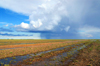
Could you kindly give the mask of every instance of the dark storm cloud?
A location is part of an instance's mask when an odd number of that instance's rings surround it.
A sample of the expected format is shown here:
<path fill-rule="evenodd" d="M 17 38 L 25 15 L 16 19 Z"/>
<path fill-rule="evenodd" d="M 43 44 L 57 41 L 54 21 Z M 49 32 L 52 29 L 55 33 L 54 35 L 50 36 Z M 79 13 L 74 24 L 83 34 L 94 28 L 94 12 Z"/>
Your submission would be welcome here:
<path fill-rule="evenodd" d="M 81 28 L 85 26 L 85 25 L 89 26 L 93 26 L 95 28 L 98 28 L 99 30 L 100 26 L 100 12 L 99 14 L 100 10 L 100 0 L 94 0 L 96 1 L 92 0 L 91 1 L 89 4 L 90 8 L 89 6 L 89 9 L 84 9 L 83 13 L 85 10 L 86 12 L 86 14 L 82 15 L 82 17 L 80 21 L 81 22 L 72 21 L 67 17 L 63 17 L 62 19 L 57 26 L 54 27 L 53 31 L 55 31 L 55 33 L 44 33 L 46 34 L 42 33 L 41 36 L 41 37 L 49 39 L 82 39 L 83 38 L 79 32 L 79 28 Z M 99 34 L 94 32 L 95 33 L 92 32 L 90 33 L 89 34 L 95 35 L 94 39 L 95 38 L 97 38 L 97 34 L 99 37 Z M 65 27 L 69 26 L 70 26 L 70 29 L 66 32 L 64 29 Z M 92 38 L 94 37 L 88 37 L 84 36 L 84 34 L 82 35 L 86 38 Z M 77 11 L 76 14 L 78 14 Z M 94 28 L 93 30 L 91 31 L 95 30 Z M 86 33 L 87 35 L 89 33 Z M 87 28 L 86 31 L 88 28 L 87 26 Z M 61 31 L 62 28 L 63 30 Z M 78 17 L 77 15 L 76 17 Z M 88 8 L 88 5 L 87 6 Z"/>
<path fill-rule="evenodd" d="M 41 33 L 42 40 L 43 39 L 79 39 L 80 36 L 77 30 L 78 26 L 79 28 L 78 24 L 73 23 L 72 25 L 67 17 L 63 17 L 61 21 L 62 22 L 58 22 L 60 23 L 56 26 L 54 28 L 52 31 L 54 32 L 52 33 Z M 64 29 L 68 26 L 70 26 L 69 30 L 67 31 Z"/>
<path fill-rule="evenodd" d="M 90 0 L 93 2 L 91 3 L 92 5 L 87 14 L 86 16 L 85 14 L 84 21 L 83 19 L 84 23 L 85 24 L 96 27 L 100 28 L 100 0 Z"/>

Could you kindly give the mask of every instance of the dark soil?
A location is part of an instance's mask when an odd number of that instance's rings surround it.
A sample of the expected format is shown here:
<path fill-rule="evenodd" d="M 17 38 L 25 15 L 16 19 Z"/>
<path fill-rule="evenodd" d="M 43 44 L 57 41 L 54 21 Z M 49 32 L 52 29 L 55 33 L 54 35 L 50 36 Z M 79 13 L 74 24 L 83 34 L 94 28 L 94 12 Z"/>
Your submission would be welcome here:
<path fill-rule="evenodd" d="M 62 65 L 65 66 L 100 66 L 100 41 L 98 42 L 94 42 L 92 46 L 84 49 L 80 51 L 80 52 L 76 58 L 77 59 L 75 59 L 71 62 L 66 65 Z"/>

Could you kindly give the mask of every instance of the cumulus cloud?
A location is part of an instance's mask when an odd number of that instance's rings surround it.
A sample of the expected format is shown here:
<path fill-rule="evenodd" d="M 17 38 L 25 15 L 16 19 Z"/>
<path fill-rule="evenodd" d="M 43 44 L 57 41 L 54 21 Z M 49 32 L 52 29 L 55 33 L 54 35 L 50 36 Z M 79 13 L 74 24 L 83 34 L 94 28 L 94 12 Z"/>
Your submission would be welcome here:
<path fill-rule="evenodd" d="M 80 37 L 77 35 L 83 33 L 79 31 L 82 31 L 80 30 L 87 32 L 86 34 L 90 34 L 89 35 L 88 37 L 92 37 L 91 33 L 89 33 L 93 31 L 91 28 L 95 29 L 95 27 L 90 27 L 90 30 L 85 29 L 87 28 L 82 28 L 84 27 L 82 26 L 86 24 L 91 25 L 87 22 L 92 23 L 86 18 L 91 18 L 91 17 L 95 15 L 95 16 L 99 17 L 98 16 L 94 14 L 98 14 L 98 9 L 100 2 L 99 0 L 94 0 L 96 1 L 92 0 L 1 0 L 0 3 L 0 7 L 1 7 L 12 10 L 12 11 L 23 14 L 24 15 L 29 16 L 29 21 L 30 21 L 29 23 L 21 22 L 21 24 L 13 26 L 16 28 L 16 31 L 20 31 L 33 32 L 40 32 L 42 37 L 45 36 L 45 37 L 49 35 L 50 36 L 46 38 L 50 38 L 53 35 L 57 35 L 52 37 L 54 38 L 55 37 L 61 38 L 64 37 L 64 38 L 69 37 L 69 35 L 74 37 L 71 38 L 77 37 L 75 36 Z M 50 31 L 54 33 L 44 34 L 44 32 L 48 32 Z M 93 21 L 96 19 L 91 19 L 91 21 Z M 96 29 L 95 31 L 98 32 Z M 60 37 L 56 36 L 59 35 Z M 99 20 L 98 18 L 97 21 Z M 96 23 L 95 26 L 97 25 Z M 91 15 L 92 13 L 92 16 Z M 63 36 L 64 35 L 66 36 Z"/>
<path fill-rule="evenodd" d="M 37 22 L 31 21 L 30 24 L 35 28 L 41 27 L 42 25 L 42 23 L 40 19 L 39 18 Z"/>
<path fill-rule="evenodd" d="M 32 30 L 52 30 L 54 28 L 54 26 L 58 25 L 58 24 L 61 20 L 62 19 L 62 16 L 65 16 L 68 17 L 71 21 L 78 21 L 79 19 L 81 19 L 82 16 L 83 16 L 83 13 L 82 12 L 83 12 L 83 9 L 85 11 L 84 8 L 86 8 L 87 3 L 86 3 L 86 0 L 85 1 L 82 1 L 82 2 L 78 0 L 43 0 L 41 1 L 41 0 L 37 0 L 36 2 L 35 0 L 29 0 L 28 2 L 27 0 L 22 0 L 20 1 L 21 0 L 13 1 L 13 0 L 8 1 L 8 0 L 2 0 L 0 3 L 1 4 L 0 6 L 12 10 L 18 13 L 22 13 L 22 14 L 27 15 L 29 16 L 30 23 L 29 24 L 27 24 L 27 27 L 25 27 L 26 26 L 26 24 L 24 23 L 23 22 L 19 25 L 17 27 L 22 27 L 24 29 L 24 28 L 29 28 L 29 29 L 32 28 Z M 5 2 L 7 2 L 7 4 L 4 4 Z M 29 25 L 30 25 L 30 28 L 29 28 Z M 85 6 L 84 4 L 86 4 Z M 79 8 L 78 6 L 80 6 Z M 18 5 L 18 4 L 20 4 Z M 88 6 L 87 7 L 88 8 Z M 81 5 L 81 6 L 80 6 Z M 84 12 L 85 13 L 85 12 Z M 24 25 L 24 26 L 23 26 Z"/>
<path fill-rule="evenodd" d="M 15 25 L 14 27 L 20 27 L 26 29 L 30 28 L 29 27 L 29 24 L 23 22 L 19 25 Z"/>
<path fill-rule="evenodd" d="M 28 27 L 26 27 L 30 29 L 28 30 L 32 29 L 30 30 L 52 30 L 55 25 L 58 25 L 58 21 L 59 23 L 61 19 L 61 16 L 63 16 L 67 15 L 66 9 L 64 5 L 62 4 L 63 3 L 57 0 L 53 1 L 49 1 L 44 0 L 44 1 L 40 3 L 42 4 L 38 4 L 34 7 L 36 8 L 31 8 L 35 10 L 31 10 L 33 11 L 29 13 L 31 14 L 29 14 L 28 13 L 30 22 L 29 24 L 30 28 Z M 22 23 L 19 25 L 15 27 L 22 27 L 23 29 L 25 28 L 21 25 Z"/>

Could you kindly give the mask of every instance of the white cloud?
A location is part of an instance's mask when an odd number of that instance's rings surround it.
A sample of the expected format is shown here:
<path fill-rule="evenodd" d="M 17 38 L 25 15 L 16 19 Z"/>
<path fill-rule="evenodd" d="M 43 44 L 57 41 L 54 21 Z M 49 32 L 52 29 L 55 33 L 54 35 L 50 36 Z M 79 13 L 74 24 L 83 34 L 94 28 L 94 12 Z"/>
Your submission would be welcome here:
<path fill-rule="evenodd" d="M 19 25 L 23 28 L 28 29 L 29 28 L 29 24 L 23 22 Z"/>
<path fill-rule="evenodd" d="M 19 30 L 21 28 L 25 29 L 29 29 L 29 27 L 30 29 L 29 24 L 23 22 L 19 25 L 15 25 L 14 27 L 19 27 Z"/>
<path fill-rule="evenodd" d="M 90 38 L 94 36 L 91 34 L 82 33 L 81 35 L 80 33 L 81 36 L 87 38 L 85 37 Z"/>
<path fill-rule="evenodd" d="M 35 28 L 41 27 L 42 25 L 42 23 L 40 19 L 39 18 L 37 22 L 31 21 L 30 24 Z"/>
<path fill-rule="evenodd" d="M 89 2 L 86 0 L 80 0 L 82 1 L 78 0 L 1 0 L 0 3 L 0 7 L 1 7 L 12 10 L 12 11 L 23 14 L 29 16 L 29 19 L 30 23 L 26 23 L 22 22 L 20 25 L 16 25 L 14 26 L 18 29 L 16 30 L 24 31 L 21 29 L 37 30 L 50 30 L 54 29 L 54 27 L 58 25 L 58 24 L 61 20 L 63 16 L 64 16 L 68 17 L 69 21 L 74 22 L 80 22 L 81 19 L 84 15 L 85 14 L 88 12 L 88 9 L 90 6 L 91 5 L 87 6 Z M 66 30 L 67 32 L 69 28 L 66 28 Z"/>
<path fill-rule="evenodd" d="M 4 32 L 0 32 L 0 34 L 6 34 Z"/>
<path fill-rule="evenodd" d="M 65 30 L 67 33 L 70 28 L 70 26 L 69 26 L 65 28 Z"/>
<path fill-rule="evenodd" d="M 6 24 L 7 25 L 3 25 L 7 27 L 10 25 Z"/>
<path fill-rule="evenodd" d="M 82 33 L 95 33 L 100 32 L 100 28 L 99 28 L 92 26 L 85 26 L 80 28 L 79 27 L 79 32 Z"/>
<path fill-rule="evenodd" d="M 99 28 L 92 26 L 86 26 L 88 25 L 85 26 L 78 29 L 80 30 L 78 30 L 80 35 L 83 37 L 92 37 L 97 34 L 99 35 L 100 31 L 100 28 Z"/>
<path fill-rule="evenodd" d="M 29 28 L 30 31 L 30 29 L 33 30 L 50 30 L 54 28 L 54 26 L 58 25 L 58 24 L 62 18 L 62 16 L 64 16 L 68 17 L 70 21 L 78 22 L 84 15 L 86 13 L 85 10 L 86 9 L 90 7 L 88 6 L 87 5 L 87 0 L 81 1 L 83 0 L 79 1 L 81 0 L 1 0 L 0 3 L 0 7 L 2 7 L 8 9 L 9 9 L 15 12 L 24 14 L 25 15 L 29 16 L 30 23 L 28 24 L 27 24 L 23 22 L 19 25 L 16 25 L 17 29 L 18 28 L 20 27 L 24 29 Z"/>
<path fill-rule="evenodd" d="M 90 34 L 89 33 L 87 37 L 92 37 L 94 36 Z"/>

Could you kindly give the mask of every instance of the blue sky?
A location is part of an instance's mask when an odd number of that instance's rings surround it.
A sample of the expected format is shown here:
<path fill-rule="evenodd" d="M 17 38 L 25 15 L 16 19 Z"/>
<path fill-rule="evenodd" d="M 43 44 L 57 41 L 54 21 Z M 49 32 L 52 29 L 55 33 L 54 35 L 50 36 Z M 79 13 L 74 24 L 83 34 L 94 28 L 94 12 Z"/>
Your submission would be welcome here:
<path fill-rule="evenodd" d="M 100 0 L 1 0 L 0 3 L 0 39 L 100 39 Z"/>

